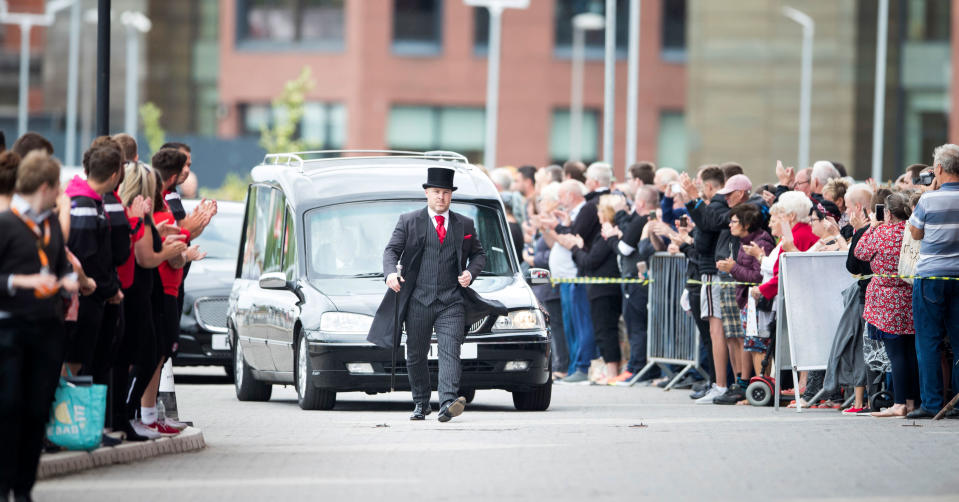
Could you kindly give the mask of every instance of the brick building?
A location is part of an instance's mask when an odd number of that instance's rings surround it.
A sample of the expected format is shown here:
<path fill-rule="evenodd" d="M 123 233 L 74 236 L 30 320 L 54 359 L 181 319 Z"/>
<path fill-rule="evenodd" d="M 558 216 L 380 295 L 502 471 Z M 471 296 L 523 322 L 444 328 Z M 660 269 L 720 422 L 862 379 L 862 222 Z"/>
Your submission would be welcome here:
<path fill-rule="evenodd" d="M 299 0 L 283 2 L 253 0 L 220 0 L 219 100 L 223 109 L 217 131 L 226 137 L 258 134 L 260 125 L 269 122 L 273 114 L 269 102 L 305 65 L 312 68 L 316 85 L 308 99 L 302 130 L 305 139 L 322 148 L 452 149 L 464 152 L 473 160 L 482 161 L 487 58 L 486 49 L 488 18 L 485 10 L 468 7 L 460 0 Z M 514 165 L 565 160 L 568 156 L 571 73 L 571 15 L 591 9 L 602 10 L 604 2 L 585 0 L 533 0 L 527 10 L 507 10 L 503 17 L 497 163 Z M 685 1 L 679 0 L 642 1 L 639 124 L 636 139 L 638 156 L 681 167 L 685 165 L 683 113 L 685 102 Z M 601 32 L 588 33 L 584 104 L 585 109 L 583 155 L 586 160 L 597 158 L 602 136 L 603 73 Z M 618 0 L 615 157 L 617 171 L 622 173 L 625 148 L 626 56 L 628 0 Z"/>

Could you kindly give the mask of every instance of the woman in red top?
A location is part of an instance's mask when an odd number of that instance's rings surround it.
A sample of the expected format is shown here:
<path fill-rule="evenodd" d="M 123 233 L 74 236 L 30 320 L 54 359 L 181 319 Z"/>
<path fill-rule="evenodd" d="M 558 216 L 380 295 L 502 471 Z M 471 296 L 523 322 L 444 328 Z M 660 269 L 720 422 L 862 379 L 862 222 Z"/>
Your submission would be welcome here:
<path fill-rule="evenodd" d="M 867 322 L 867 330 L 871 339 L 882 340 L 891 363 L 894 391 L 894 406 L 880 412 L 871 413 L 877 417 L 891 417 L 904 416 L 915 408 L 915 402 L 919 395 L 917 357 L 914 336 L 912 304 L 912 286 L 898 278 L 874 277 L 867 286 L 864 318 Z M 871 269 L 874 274 L 897 274 L 902 240 L 906 223 L 911 213 L 907 194 L 897 192 L 885 198 L 885 222 L 873 220 L 869 229 L 865 232 L 855 249 L 856 258 L 870 262 Z"/>
<path fill-rule="evenodd" d="M 808 251 L 820 238 L 813 233 L 811 226 L 804 221 L 808 216 L 812 206 L 812 201 L 801 192 L 791 191 L 783 194 L 779 197 L 779 201 L 772 206 L 769 213 L 778 215 L 778 222 L 782 236 L 780 242 L 782 252 Z M 773 269 L 773 275 L 769 280 L 757 287 L 752 289 L 752 295 L 757 298 L 761 295 L 770 300 L 778 294 L 779 266 L 779 257 L 777 256 Z"/>

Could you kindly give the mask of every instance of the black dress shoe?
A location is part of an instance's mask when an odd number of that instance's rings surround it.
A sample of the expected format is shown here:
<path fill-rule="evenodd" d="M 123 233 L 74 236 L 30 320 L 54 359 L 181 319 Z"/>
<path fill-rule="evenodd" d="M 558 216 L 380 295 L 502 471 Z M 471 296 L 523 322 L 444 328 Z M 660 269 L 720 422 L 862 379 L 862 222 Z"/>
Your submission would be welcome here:
<path fill-rule="evenodd" d="M 447 422 L 453 418 L 460 415 L 464 411 L 466 404 L 466 399 L 462 396 L 455 399 L 457 400 L 449 401 L 440 408 L 438 420 L 440 422 Z"/>
<path fill-rule="evenodd" d="M 414 410 L 410 417 L 410 420 L 425 420 L 425 417 L 430 414 L 431 410 L 429 403 L 416 403 Z"/>
<path fill-rule="evenodd" d="M 909 413 L 906 416 L 907 419 L 930 419 L 935 417 L 936 413 L 931 412 L 921 407 Z"/>

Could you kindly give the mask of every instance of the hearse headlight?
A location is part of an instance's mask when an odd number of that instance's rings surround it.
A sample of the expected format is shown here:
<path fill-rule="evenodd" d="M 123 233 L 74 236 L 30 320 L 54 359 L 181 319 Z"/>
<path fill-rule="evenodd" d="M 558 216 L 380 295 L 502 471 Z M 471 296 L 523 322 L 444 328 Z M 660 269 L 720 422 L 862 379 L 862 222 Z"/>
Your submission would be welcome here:
<path fill-rule="evenodd" d="M 319 330 L 323 332 L 337 334 L 362 334 L 364 335 L 368 333 L 374 319 L 372 316 L 360 314 L 343 312 L 326 312 L 321 315 Z"/>
<path fill-rule="evenodd" d="M 545 329 L 545 321 L 540 311 L 536 309 L 525 309 L 523 310 L 517 310 L 509 312 L 507 316 L 499 316 L 494 325 L 492 331 L 496 332 L 520 330 Z"/>

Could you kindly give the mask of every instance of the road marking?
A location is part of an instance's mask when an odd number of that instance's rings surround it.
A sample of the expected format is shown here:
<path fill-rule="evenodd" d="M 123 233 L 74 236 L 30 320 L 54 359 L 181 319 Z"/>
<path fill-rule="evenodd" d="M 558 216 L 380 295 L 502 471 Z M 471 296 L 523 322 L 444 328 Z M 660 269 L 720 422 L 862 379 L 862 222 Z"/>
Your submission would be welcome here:
<path fill-rule="evenodd" d="M 162 479 L 129 479 L 109 480 L 101 479 L 79 480 L 57 480 L 43 481 L 37 485 L 37 492 L 54 492 L 84 490 L 110 491 L 115 490 L 146 489 L 161 489 L 165 491 L 173 489 L 256 487 L 273 487 L 339 485 L 361 486 L 371 484 L 419 484 L 424 480 L 407 478 L 325 478 L 303 477 L 271 477 L 260 479 L 238 478 L 223 478 L 185 479 L 179 478 L 173 481 Z"/>

